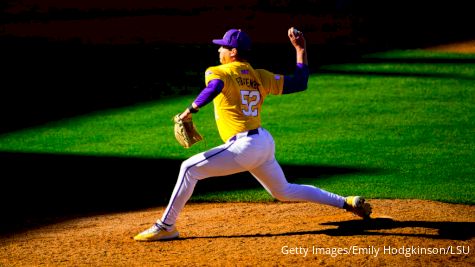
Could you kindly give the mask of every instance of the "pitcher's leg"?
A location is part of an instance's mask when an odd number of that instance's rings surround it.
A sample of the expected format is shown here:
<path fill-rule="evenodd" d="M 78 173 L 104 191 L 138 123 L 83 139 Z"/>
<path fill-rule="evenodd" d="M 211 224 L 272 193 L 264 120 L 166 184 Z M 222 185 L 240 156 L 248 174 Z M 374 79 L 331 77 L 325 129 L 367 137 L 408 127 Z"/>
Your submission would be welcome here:
<path fill-rule="evenodd" d="M 281 201 L 308 201 L 332 206 L 340 208 L 344 206 L 345 201 L 344 197 L 321 189 L 310 185 L 304 185 L 288 183 L 282 169 L 276 160 L 274 159 L 265 163 L 259 167 L 250 171 L 253 175 L 264 187 L 272 196 Z"/>
<path fill-rule="evenodd" d="M 203 153 L 198 154 L 186 160 L 182 163 L 176 184 L 169 203 L 161 219 L 161 223 L 165 226 L 174 225 L 179 214 L 191 196 L 198 180 L 214 176 L 223 176 L 244 171 L 241 166 L 236 163 L 233 158 L 233 154 L 227 150 L 231 144 L 226 144 Z"/>

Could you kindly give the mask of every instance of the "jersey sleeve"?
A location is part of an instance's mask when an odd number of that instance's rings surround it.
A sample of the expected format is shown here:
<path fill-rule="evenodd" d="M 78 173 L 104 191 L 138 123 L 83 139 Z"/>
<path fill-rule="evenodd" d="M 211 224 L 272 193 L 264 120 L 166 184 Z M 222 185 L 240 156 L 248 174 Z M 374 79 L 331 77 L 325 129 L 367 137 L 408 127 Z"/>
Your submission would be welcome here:
<path fill-rule="evenodd" d="M 205 83 L 207 87 L 208 85 L 208 83 L 212 80 L 216 80 L 216 79 L 220 80 L 224 82 L 225 77 L 220 69 L 216 67 L 209 67 L 205 72 Z"/>
<path fill-rule="evenodd" d="M 259 69 L 257 70 L 256 70 L 259 74 L 261 81 L 263 89 L 266 90 L 267 95 L 268 94 L 276 95 L 280 95 L 283 93 L 284 77 L 284 76 L 279 74 L 275 74 L 269 71 L 263 69 Z"/>

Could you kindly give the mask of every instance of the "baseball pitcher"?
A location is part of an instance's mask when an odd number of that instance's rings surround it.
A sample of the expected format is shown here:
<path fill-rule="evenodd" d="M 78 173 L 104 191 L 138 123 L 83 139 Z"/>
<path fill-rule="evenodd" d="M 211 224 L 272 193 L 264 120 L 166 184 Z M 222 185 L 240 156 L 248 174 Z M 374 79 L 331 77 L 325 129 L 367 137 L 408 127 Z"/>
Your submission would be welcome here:
<path fill-rule="evenodd" d="M 212 40 L 218 47 L 220 65 L 207 68 L 205 75 L 205 87 L 187 109 L 175 117 L 175 123 L 188 123 L 188 127 L 180 129 L 178 136 L 187 135 L 186 129 L 195 129 L 191 122 L 192 114 L 197 113 L 201 107 L 213 102 L 216 124 L 224 144 L 193 156 L 182 163 L 175 188 L 168 205 L 162 216 L 150 228 L 133 237 L 138 241 L 151 241 L 175 239 L 179 236 L 175 224 L 182 209 L 191 196 L 198 181 L 212 176 L 224 176 L 246 171 L 250 172 L 272 196 L 281 201 L 307 201 L 342 208 L 368 219 L 372 209 L 363 197 L 355 196 L 345 197 L 308 185 L 290 184 L 275 157 L 275 145 L 272 135 L 261 124 L 262 106 L 266 97 L 270 95 L 280 95 L 294 93 L 306 90 L 309 76 L 306 41 L 303 33 L 292 27 L 287 31 L 288 37 L 296 52 L 296 66 L 293 75 L 281 75 L 262 69 L 254 69 L 247 59 L 251 46 L 251 39 L 244 31 L 236 29 L 227 30 L 222 39 Z M 185 148 L 202 139 L 196 133 L 189 133 L 188 141 L 178 140 Z"/>

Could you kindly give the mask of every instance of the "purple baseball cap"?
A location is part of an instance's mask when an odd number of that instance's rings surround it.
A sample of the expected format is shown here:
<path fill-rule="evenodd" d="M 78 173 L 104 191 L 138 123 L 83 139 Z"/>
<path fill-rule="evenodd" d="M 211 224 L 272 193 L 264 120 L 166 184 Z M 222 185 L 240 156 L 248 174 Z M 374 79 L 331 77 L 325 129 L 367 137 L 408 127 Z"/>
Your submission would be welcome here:
<path fill-rule="evenodd" d="M 229 29 L 224 35 L 222 39 L 214 39 L 212 42 L 217 45 L 226 46 L 234 48 L 246 50 L 250 50 L 251 48 L 251 40 L 249 36 L 244 32 L 239 29 Z"/>

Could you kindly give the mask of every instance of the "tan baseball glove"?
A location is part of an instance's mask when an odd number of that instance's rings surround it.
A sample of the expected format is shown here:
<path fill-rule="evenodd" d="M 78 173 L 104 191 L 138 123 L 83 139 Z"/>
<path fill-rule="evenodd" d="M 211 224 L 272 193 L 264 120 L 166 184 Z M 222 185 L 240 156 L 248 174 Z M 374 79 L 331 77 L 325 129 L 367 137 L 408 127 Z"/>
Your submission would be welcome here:
<path fill-rule="evenodd" d="M 180 119 L 180 114 L 175 115 L 173 120 L 174 122 L 174 131 L 175 137 L 180 144 L 185 148 L 189 148 L 194 144 L 202 140 L 203 138 L 197 130 L 193 123 L 192 118 Z"/>

